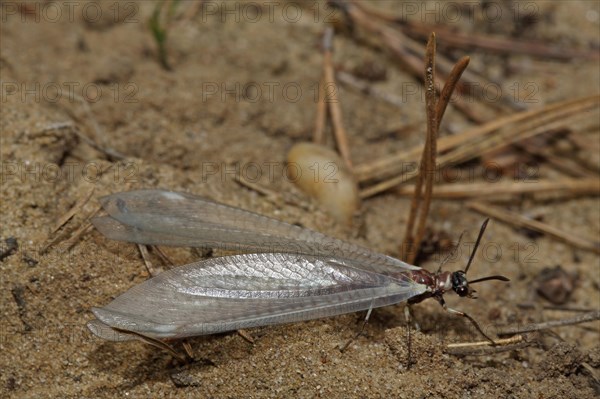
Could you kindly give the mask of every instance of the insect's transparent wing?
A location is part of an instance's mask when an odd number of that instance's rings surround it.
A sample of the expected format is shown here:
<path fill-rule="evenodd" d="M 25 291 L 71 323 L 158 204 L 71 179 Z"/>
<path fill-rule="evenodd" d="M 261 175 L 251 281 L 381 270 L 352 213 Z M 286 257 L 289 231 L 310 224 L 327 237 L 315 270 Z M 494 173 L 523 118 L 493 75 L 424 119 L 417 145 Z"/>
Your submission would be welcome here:
<path fill-rule="evenodd" d="M 412 270 L 420 269 L 399 260 L 354 244 L 327 236 L 317 232 L 244 210 L 222 204 L 189 194 L 158 190 L 141 190 L 118 193 L 101 198 L 102 206 L 110 216 L 92 219 L 98 230 L 109 238 L 145 244 L 221 248 L 244 251 L 267 252 L 288 252 L 318 256 L 332 256 L 354 259 L 368 266 L 371 271 L 393 273 L 399 269 Z"/>
<path fill-rule="evenodd" d="M 93 319 L 95 320 L 91 320 L 86 324 L 89 330 L 95 335 L 99 337 L 107 340 L 116 342 L 120 342 L 137 339 L 137 336 L 133 334 L 128 334 L 125 332 L 119 331 L 113 328 L 97 319 Z"/>
<path fill-rule="evenodd" d="M 169 270 L 129 290 L 104 307 L 91 309 L 97 318 L 90 326 L 91 331 L 103 338 L 117 340 L 128 339 L 122 333 L 112 334 L 107 328 L 112 327 L 156 339 L 180 338 L 252 327 L 294 322 L 330 316 L 398 303 L 425 292 L 426 287 L 411 280 L 401 271 L 395 277 L 367 271 L 359 268 L 351 261 L 341 258 L 320 258 L 304 255 L 281 253 L 264 253 L 260 254 L 246 254 L 213 258 Z"/>

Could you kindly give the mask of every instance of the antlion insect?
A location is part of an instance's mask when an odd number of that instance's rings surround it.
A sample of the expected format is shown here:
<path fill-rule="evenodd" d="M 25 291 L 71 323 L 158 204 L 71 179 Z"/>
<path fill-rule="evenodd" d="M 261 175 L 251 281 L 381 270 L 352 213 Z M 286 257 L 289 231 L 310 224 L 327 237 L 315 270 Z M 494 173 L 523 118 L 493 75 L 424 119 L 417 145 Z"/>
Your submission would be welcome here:
<path fill-rule="evenodd" d="M 208 259 L 171 269 L 132 288 L 102 308 L 92 308 L 95 318 L 86 325 L 96 336 L 113 341 L 124 341 L 138 338 L 154 344 L 167 339 L 175 339 L 254 327 L 294 322 L 371 309 L 403 302 L 416 303 L 428 298 L 434 298 L 449 312 L 467 318 L 484 337 L 493 342 L 482 330 L 474 319 L 463 312 L 448 308 L 443 300 L 443 294 L 452 289 L 461 297 L 474 297 L 470 284 L 488 280 L 509 281 L 505 276 L 490 276 L 468 282 L 466 275 L 487 223 L 482 226 L 474 250 L 464 271 L 434 273 L 351 243 L 336 239 L 317 232 L 188 194 L 157 190 L 142 190 L 114 194 L 100 199 L 108 215 L 93 219 L 93 223 L 100 232 L 109 238 L 143 244 L 219 248 L 248 251 L 252 253 Z"/>

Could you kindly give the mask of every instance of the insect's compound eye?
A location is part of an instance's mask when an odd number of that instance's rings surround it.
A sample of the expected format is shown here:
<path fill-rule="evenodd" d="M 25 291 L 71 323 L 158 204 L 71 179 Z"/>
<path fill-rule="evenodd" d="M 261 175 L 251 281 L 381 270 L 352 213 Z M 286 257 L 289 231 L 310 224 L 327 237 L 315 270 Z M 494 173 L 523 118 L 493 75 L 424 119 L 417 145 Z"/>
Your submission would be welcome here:
<path fill-rule="evenodd" d="M 468 296 L 470 291 L 468 285 L 468 281 L 467 281 L 465 273 L 461 271 L 457 272 L 453 272 L 451 278 L 452 288 L 459 296 L 463 297 Z"/>

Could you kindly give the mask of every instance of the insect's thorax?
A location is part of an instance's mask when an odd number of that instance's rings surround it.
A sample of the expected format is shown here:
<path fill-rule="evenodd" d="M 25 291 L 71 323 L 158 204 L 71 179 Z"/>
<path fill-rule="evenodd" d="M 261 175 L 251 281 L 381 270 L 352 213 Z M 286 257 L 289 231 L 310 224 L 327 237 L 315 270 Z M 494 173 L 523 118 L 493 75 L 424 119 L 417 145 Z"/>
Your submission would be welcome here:
<path fill-rule="evenodd" d="M 413 271 L 410 272 L 410 278 L 417 283 L 427 286 L 427 291 L 420 295 L 414 297 L 409 300 L 409 303 L 418 303 L 428 298 L 436 296 L 441 296 L 448 290 L 452 289 L 452 284 L 451 280 L 452 272 L 432 273 L 424 269 Z"/>

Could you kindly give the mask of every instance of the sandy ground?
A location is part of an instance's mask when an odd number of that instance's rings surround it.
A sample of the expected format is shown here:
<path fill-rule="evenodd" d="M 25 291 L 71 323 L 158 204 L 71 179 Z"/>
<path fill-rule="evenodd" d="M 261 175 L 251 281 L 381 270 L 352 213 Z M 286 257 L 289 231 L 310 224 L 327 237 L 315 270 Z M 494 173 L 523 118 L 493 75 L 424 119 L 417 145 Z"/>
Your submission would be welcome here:
<path fill-rule="evenodd" d="M 337 348 L 355 334 L 364 313 L 289 325 L 250 330 L 254 345 L 233 333 L 190 340 L 197 362 L 183 367 L 169 355 L 141 343 L 109 344 L 91 336 L 85 327 L 92 306 L 101 306 L 148 276 L 136 246 L 109 241 L 93 230 L 71 243 L 68 239 L 98 207 L 98 196 L 134 188 L 157 187 L 192 192 L 363 244 L 396 256 L 408 213 L 408 201 L 390 192 L 362 202 L 360 229 L 340 226 L 313 202 L 309 209 L 270 201 L 233 181 L 247 164 L 258 165 L 261 185 L 311 202 L 282 175 L 287 150 L 296 142 L 310 140 L 314 123 L 315 91 L 321 73 L 320 36 L 332 12 L 321 2 L 278 2 L 262 6 L 262 14 L 233 2 L 207 2 L 207 8 L 194 18 L 173 24 L 168 31 L 168 55 L 173 71 L 162 69 L 148 24 L 155 2 L 18 2 L 2 1 L 0 74 L 2 83 L 1 125 L 2 192 L 0 237 L 4 249 L 14 236 L 19 246 L 1 261 L 0 386 L 1 397 L 202 397 L 593 398 L 600 389 L 592 374 L 600 375 L 599 322 L 555 329 L 552 334 L 527 337 L 541 342 L 525 349 L 483 356 L 453 356 L 445 352 L 447 344 L 481 339 L 468 324 L 445 313 L 433 300 L 414 306 L 415 318 L 423 330 L 413 333 L 413 367 L 406 369 L 407 334 L 401 305 L 375 311 L 363 335 L 342 354 Z M 500 222 L 492 222 L 485 237 L 495 255 L 479 256 L 473 269 L 474 275 L 505 274 L 512 282 L 480 284 L 478 300 L 463 300 L 448 294 L 449 305 L 467 311 L 488 330 L 568 317 L 573 313 L 538 310 L 549 303 L 535 295 L 534 280 L 543 268 L 559 265 L 579 277 L 567 306 L 596 309 L 600 308 L 600 268 L 598 256 L 542 236 L 532 238 Z M 501 56 L 456 49 L 453 56 L 471 55 L 474 67 L 502 82 L 502 90 L 525 87 L 526 98 L 516 98 L 534 108 L 551 102 L 599 93 L 598 61 L 561 62 L 522 55 Z M 343 86 L 339 89 L 356 165 L 422 141 L 424 106 L 421 96 L 407 96 L 401 110 Z M 538 39 L 569 48 L 599 49 L 599 3 L 579 1 L 546 3 L 513 3 L 512 8 L 533 11 L 536 22 L 521 32 L 523 38 Z M 596 240 L 600 237 L 600 207 L 597 197 L 541 202 L 522 197 L 513 210 L 542 216 L 547 223 Z M 395 94 L 420 85 L 390 57 L 344 34 L 335 38 L 335 64 L 348 71 L 374 64 L 386 71 L 386 79 L 374 85 Z M 455 240 L 462 230 L 473 241 L 482 218 L 457 201 L 435 201 L 430 219 L 433 231 L 444 231 Z M 445 21 L 464 31 L 507 35 L 514 31 L 517 18 L 505 17 L 502 24 L 485 23 L 480 4 L 474 4 L 474 17 Z M 464 130 L 470 123 L 457 111 L 449 108 L 441 133 Z M 51 232 L 60 218 L 79 200 L 91 194 L 93 198 L 57 232 Z M 78 132 L 94 139 L 98 145 L 127 156 L 119 163 L 82 140 Z M 179 265 L 197 258 L 188 249 L 164 249 Z M 441 22 L 449 17 L 447 3 L 427 2 Z M 597 111 L 587 121 L 591 139 L 598 140 Z M 373 6 L 397 15 L 400 3 L 378 2 Z M 597 156 L 591 147 L 576 156 L 597 166 Z M 422 266 L 434 271 L 439 260 L 433 257 Z M 522 302 L 534 302 L 537 310 L 518 308 Z M 553 176 L 543 163 L 539 164 L 542 176 Z M 447 267 L 462 267 L 466 253 L 458 262 Z M 45 246 L 56 237 L 56 243 L 44 251 Z"/>

